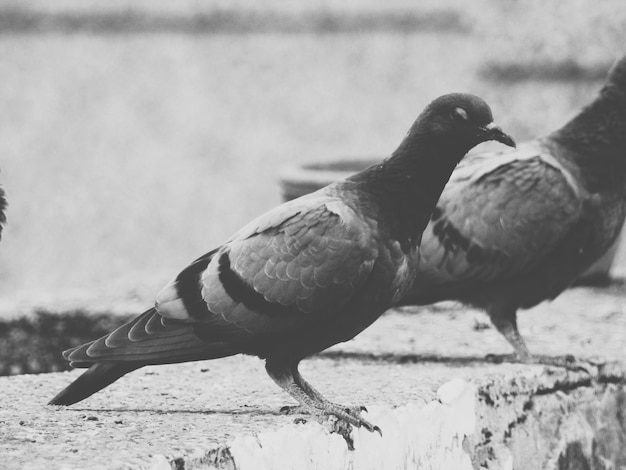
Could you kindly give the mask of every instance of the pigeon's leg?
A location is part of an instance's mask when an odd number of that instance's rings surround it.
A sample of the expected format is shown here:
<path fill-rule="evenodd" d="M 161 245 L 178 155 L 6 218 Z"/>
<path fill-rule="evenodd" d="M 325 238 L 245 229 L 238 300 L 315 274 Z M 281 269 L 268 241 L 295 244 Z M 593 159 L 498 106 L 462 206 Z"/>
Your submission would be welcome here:
<path fill-rule="evenodd" d="M 279 386 L 293 397 L 301 405 L 295 409 L 301 413 L 317 416 L 318 418 L 330 416 L 334 416 L 339 419 L 357 427 L 364 427 L 371 432 L 376 431 L 381 432 L 379 427 L 371 424 L 352 409 L 332 402 L 326 399 L 309 384 L 300 374 L 298 370 L 298 364 L 285 364 L 281 362 L 268 359 L 266 362 L 266 369 L 268 374 Z"/>
<path fill-rule="evenodd" d="M 488 355 L 487 359 L 493 362 L 509 362 L 531 364 L 536 364 L 561 367 L 576 371 L 583 371 L 591 374 L 595 365 L 585 361 L 580 361 L 571 355 L 553 357 L 553 356 L 530 354 L 523 338 L 519 332 L 517 324 L 515 308 L 488 309 L 489 315 L 493 324 L 496 328 L 507 340 L 512 345 L 515 350 L 515 354 L 502 356 L 492 355 Z"/>
<path fill-rule="evenodd" d="M 294 380 L 308 396 L 313 398 L 319 402 L 328 404 L 334 406 L 338 406 L 358 418 L 361 412 L 367 412 L 367 408 L 363 406 L 347 406 L 337 405 L 328 400 L 303 378 L 296 366 L 292 371 Z M 308 410 L 301 405 L 295 406 L 285 406 L 281 408 L 281 412 L 288 414 L 309 413 Z"/>
<path fill-rule="evenodd" d="M 506 339 L 512 346 L 515 351 L 514 359 L 518 362 L 528 363 L 532 361 L 532 357 L 518 329 L 516 315 L 516 309 L 508 307 L 492 308 L 487 310 L 492 323 L 496 328 Z"/>

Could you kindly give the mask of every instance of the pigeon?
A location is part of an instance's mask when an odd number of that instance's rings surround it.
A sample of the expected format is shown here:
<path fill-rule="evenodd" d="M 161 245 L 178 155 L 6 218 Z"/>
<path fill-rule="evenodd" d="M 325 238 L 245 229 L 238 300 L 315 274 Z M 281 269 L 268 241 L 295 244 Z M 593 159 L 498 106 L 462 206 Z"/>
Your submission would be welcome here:
<path fill-rule="evenodd" d="M 438 202 L 422 238 L 419 264 L 413 288 L 399 305 L 423 305 L 445 300 L 454 300 L 486 311 L 495 327 L 514 348 L 515 354 L 510 359 L 516 362 L 543 362 L 540 357 L 531 355 L 517 327 L 517 312 L 558 296 L 615 243 L 623 226 L 626 212 L 626 56 L 613 65 L 606 82 L 596 98 L 564 126 L 544 137 L 522 143 L 515 150 L 500 152 L 469 155 L 454 171 Z"/>
<path fill-rule="evenodd" d="M 332 416 L 349 425 L 380 431 L 360 415 L 361 408 L 351 408 L 328 401 L 302 377 L 298 370 L 299 361 L 337 343 L 352 339 L 404 296 L 413 284 L 420 238 L 438 198 L 453 169 L 470 149 L 483 141 L 495 140 L 507 145 L 515 145 L 513 139 L 494 124 L 490 107 L 478 96 L 454 93 L 437 98 L 424 109 L 396 150 L 384 161 L 346 179 L 281 205 L 253 220 L 222 245 L 195 260 L 157 295 L 154 307 L 104 337 L 63 352 L 72 366 L 89 369 L 49 402 L 53 405 L 70 405 L 86 398 L 130 372 L 144 366 L 221 358 L 241 353 L 264 359 L 268 375 L 300 404 L 284 411 L 311 414 L 321 419 Z"/>

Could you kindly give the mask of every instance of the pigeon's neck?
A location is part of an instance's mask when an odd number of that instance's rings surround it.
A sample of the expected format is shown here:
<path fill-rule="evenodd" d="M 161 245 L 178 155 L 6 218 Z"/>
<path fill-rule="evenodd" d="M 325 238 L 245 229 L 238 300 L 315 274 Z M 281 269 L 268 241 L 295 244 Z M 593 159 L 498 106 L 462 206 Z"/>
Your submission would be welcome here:
<path fill-rule="evenodd" d="M 593 191 L 608 189 L 612 181 L 619 185 L 623 183 L 623 177 L 626 173 L 626 94 L 617 87 L 607 85 L 601 91 L 597 99 L 586 107 L 575 117 L 559 130 L 548 136 L 548 140 L 555 142 L 567 151 L 567 158 L 581 169 L 581 178 L 587 181 L 589 188 Z"/>
<path fill-rule="evenodd" d="M 421 235 L 427 224 L 444 187 L 456 165 L 468 150 L 457 142 L 449 141 L 443 142 L 414 135 L 405 139 L 397 150 L 383 162 L 351 178 L 359 184 L 359 188 L 368 195 L 381 210 L 392 237 L 400 242 L 404 250 L 408 251 L 420 243 Z"/>
<path fill-rule="evenodd" d="M 625 146 L 626 142 L 626 94 L 616 87 L 608 85 L 603 88 L 596 100 L 587 106 L 575 117 L 560 129 L 552 134 L 551 138 L 560 142 L 567 146 L 571 146 L 582 149 L 588 148 L 607 157 L 626 158 Z"/>

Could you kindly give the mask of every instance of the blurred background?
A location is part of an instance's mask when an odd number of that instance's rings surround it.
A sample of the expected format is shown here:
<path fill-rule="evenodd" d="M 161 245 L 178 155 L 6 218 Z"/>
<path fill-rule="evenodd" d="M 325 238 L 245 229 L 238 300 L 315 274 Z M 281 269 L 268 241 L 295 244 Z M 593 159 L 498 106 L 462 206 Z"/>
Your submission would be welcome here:
<path fill-rule="evenodd" d="M 436 96 L 457 90 L 478 94 L 491 104 L 497 122 L 520 142 L 556 129 L 596 94 L 612 62 L 626 52 L 626 4 L 623 0 L 546 2 L 537 0 L 392 0 L 192 1 L 1 0 L 0 6 L 0 184 L 7 190 L 9 223 L 0 242 L 0 315 L 11 316 L 24 304 L 53 306 L 82 299 L 104 309 L 129 300 L 148 307 L 159 288 L 190 261 L 219 244 L 245 222 L 281 201 L 278 180 L 281 169 L 292 164 L 344 157 L 383 157 L 393 150 L 421 109 Z M 626 265 L 625 246 L 618 254 L 618 267 Z"/>

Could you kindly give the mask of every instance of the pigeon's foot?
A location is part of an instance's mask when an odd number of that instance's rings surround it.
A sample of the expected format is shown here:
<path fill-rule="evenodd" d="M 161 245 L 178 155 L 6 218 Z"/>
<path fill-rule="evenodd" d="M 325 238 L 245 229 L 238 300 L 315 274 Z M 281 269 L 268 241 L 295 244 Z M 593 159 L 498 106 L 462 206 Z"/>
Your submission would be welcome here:
<path fill-rule="evenodd" d="M 571 371 L 578 372 L 584 372 L 590 375 L 597 375 L 599 364 L 591 360 L 579 359 L 571 355 L 558 356 L 536 355 L 531 355 L 531 362 L 533 363 L 564 368 Z"/>
<path fill-rule="evenodd" d="M 266 369 L 271 378 L 285 391 L 298 401 L 299 406 L 287 406 L 282 408 L 281 412 L 287 414 L 301 414 L 310 415 L 324 426 L 331 432 L 340 434 L 345 440 L 349 449 L 354 451 L 354 444 L 351 433 L 353 426 L 358 428 L 363 427 L 371 432 L 377 431 L 382 437 L 382 430 L 362 417 L 360 412 L 367 411 L 363 406 L 349 407 L 330 402 L 309 384 L 300 374 L 296 364 L 286 364 L 280 361 L 273 361 L 268 359 L 266 363 Z M 305 421 L 300 418 L 295 421 L 300 422 Z"/>
<path fill-rule="evenodd" d="M 503 363 L 512 363 L 531 364 L 548 366 L 564 368 L 576 372 L 584 372 L 592 376 L 597 372 L 598 364 L 593 361 L 584 360 L 580 360 L 571 355 L 558 356 L 538 355 L 522 355 L 514 353 L 515 354 L 500 355 L 488 354 L 485 359 L 489 362 L 498 364 Z"/>
<path fill-rule="evenodd" d="M 349 407 L 334 403 L 325 400 L 318 402 L 312 402 L 309 404 L 302 404 L 294 406 L 286 406 L 281 408 L 280 412 L 287 415 L 300 414 L 313 415 L 319 422 L 327 421 L 329 417 L 333 416 L 338 419 L 356 427 L 363 427 L 371 432 L 377 431 L 382 437 L 382 432 L 380 428 L 360 416 L 361 411 L 367 411 L 365 407 L 361 406 L 355 406 Z"/>
<path fill-rule="evenodd" d="M 311 409 L 303 405 L 295 405 L 289 406 L 290 405 L 281 407 L 280 412 L 282 414 L 288 415 L 305 414 L 311 414 L 310 410 Z M 364 406 L 347 406 L 342 408 L 353 415 L 358 416 L 362 412 L 368 412 L 367 408 Z M 342 406 L 340 405 L 334 405 L 337 406 Z"/>

